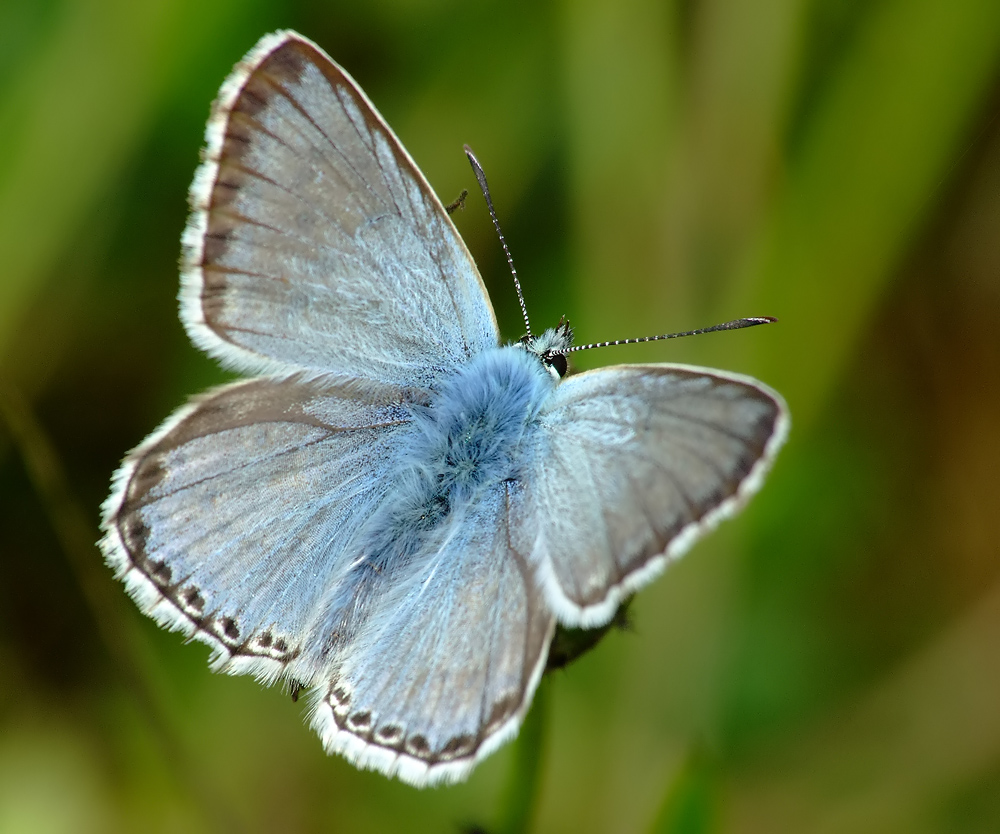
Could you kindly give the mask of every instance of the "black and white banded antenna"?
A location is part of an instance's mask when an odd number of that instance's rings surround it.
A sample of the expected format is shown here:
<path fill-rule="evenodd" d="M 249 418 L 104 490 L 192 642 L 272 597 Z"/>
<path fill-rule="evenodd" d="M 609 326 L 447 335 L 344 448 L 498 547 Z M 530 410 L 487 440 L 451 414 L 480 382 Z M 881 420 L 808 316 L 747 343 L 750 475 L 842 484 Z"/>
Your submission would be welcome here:
<path fill-rule="evenodd" d="M 485 174 L 482 167 L 478 161 L 469 145 L 465 144 L 463 147 L 472 167 L 486 201 L 491 218 L 505 254 L 513 279 L 525 326 L 527 338 L 531 339 L 532 335 L 526 306 L 521 287 L 511 255 L 503 234 L 494 208 Z"/>
<path fill-rule="evenodd" d="M 651 336 L 608 341 L 570 347 L 562 351 L 562 354 L 611 346 L 649 342 L 699 335 L 712 332 L 739 329 L 777 322 L 777 318 L 765 316 L 763 317 L 745 317 L 703 328 L 687 331 Z"/>
<path fill-rule="evenodd" d="M 612 346 L 650 342 L 704 334 L 717 331 L 741 329 L 776 322 L 777 318 L 765 316 L 763 317 L 748 317 L 737 319 L 707 327 L 688 331 L 594 343 L 569 347 L 563 350 L 553 350 L 549 353 L 564 355 L 574 352 Z M 506 257 L 513 279 L 525 326 L 527 341 L 533 338 L 524 297 L 511 254 L 501 229 L 494 207 L 485 174 L 481 165 L 470 147 L 466 144 L 464 150 L 469 160 L 486 201 L 491 218 Z"/>

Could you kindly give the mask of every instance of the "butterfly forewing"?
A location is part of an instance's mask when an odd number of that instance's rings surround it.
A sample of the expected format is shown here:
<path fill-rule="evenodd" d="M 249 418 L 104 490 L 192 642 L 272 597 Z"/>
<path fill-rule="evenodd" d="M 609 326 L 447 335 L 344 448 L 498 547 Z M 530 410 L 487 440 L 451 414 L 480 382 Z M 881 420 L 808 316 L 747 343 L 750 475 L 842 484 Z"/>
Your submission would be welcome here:
<path fill-rule="evenodd" d="M 527 484 L 519 507 L 523 521 L 514 537 L 515 544 L 531 554 L 552 607 L 564 624 L 592 626 L 608 622 L 623 597 L 653 577 L 669 558 L 679 555 L 721 518 L 736 511 L 758 486 L 787 430 L 787 411 L 780 396 L 756 381 L 738 375 L 679 365 L 621 366 L 589 372 L 562 381 L 544 410 L 534 452 L 538 468 Z"/>
<path fill-rule="evenodd" d="M 182 316 L 194 341 L 231 366 L 254 372 L 303 372 L 342 380 L 361 378 L 408 387 L 428 386 L 436 377 L 497 343 L 498 331 L 485 289 L 469 253 L 436 196 L 401 145 L 352 79 L 315 45 L 292 32 L 266 36 L 232 74 L 220 92 L 207 132 L 206 158 L 191 189 L 192 216 L 185 234 Z"/>

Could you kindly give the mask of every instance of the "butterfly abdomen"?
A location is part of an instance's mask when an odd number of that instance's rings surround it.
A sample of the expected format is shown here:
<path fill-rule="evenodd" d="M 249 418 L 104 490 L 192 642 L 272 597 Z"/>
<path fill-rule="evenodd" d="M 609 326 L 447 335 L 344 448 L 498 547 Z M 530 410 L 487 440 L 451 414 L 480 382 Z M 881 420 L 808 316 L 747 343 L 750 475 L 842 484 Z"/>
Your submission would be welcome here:
<path fill-rule="evenodd" d="M 445 495 L 449 503 L 473 501 L 477 492 L 521 477 L 525 465 L 523 440 L 532 431 L 541 405 L 554 387 L 554 380 L 537 358 L 518 347 L 510 346 L 490 351 L 475 358 L 441 387 L 429 406 L 416 415 L 419 436 L 406 462 L 434 480 L 433 492 Z"/>

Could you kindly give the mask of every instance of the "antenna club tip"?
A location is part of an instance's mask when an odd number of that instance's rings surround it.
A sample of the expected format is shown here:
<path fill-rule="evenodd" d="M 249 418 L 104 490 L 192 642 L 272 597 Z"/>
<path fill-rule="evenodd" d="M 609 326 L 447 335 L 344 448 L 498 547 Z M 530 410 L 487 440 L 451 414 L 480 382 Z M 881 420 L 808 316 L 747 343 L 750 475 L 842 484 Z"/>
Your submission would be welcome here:
<path fill-rule="evenodd" d="M 738 329 L 766 324 L 774 323 L 778 321 L 777 317 L 765 316 L 753 316 L 734 320 L 712 328 L 704 329 L 709 332 L 717 329 L 721 330 Z"/>
<path fill-rule="evenodd" d="M 752 316 L 731 321 L 720 326 L 720 329 L 735 329 L 773 323 L 778 321 L 777 317 L 767 316 Z M 707 328 L 710 330 L 713 328 Z"/>

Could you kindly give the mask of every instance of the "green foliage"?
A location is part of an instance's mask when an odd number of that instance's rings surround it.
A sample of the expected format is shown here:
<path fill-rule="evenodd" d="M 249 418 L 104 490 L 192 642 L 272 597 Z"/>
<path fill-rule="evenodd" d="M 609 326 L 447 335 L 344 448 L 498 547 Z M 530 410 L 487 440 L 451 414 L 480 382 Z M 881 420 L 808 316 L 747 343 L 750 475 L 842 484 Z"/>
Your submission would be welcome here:
<path fill-rule="evenodd" d="M 993 0 L 724 0 L 471 3 L 387 0 L 361 4 L 212 0 L 9 0 L 0 6 L 0 693 L 0 830 L 461 831 L 797 832 L 988 831 L 1000 828 L 1000 680 L 995 651 L 1000 642 L 1000 440 L 1000 5 Z M 506 265 L 460 147 L 467 141 L 485 166 L 537 330 L 567 314 L 585 342 L 688 329 L 743 315 L 777 315 L 769 328 L 581 354 L 581 364 L 678 360 L 752 373 L 782 391 L 792 407 L 793 433 L 768 483 L 747 510 L 633 599 L 628 622 L 566 668 L 551 673 L 519 739 L 489 759 L 463 785 L 420 792 L 324 755 L 288 694 L 207 672 L 204 650 L 161 632 L 126 600 L 96 550 L 98 506 L 119 459 L 187 396 L 227 377 L 185 339 L 176 311 L 178 241 L 210 101 L 230 68 L 263 32 L 290 25 L 319 42 L 362 84 L 447 203 L 467 187 L 472 194 L 454 218 L 481 266 L 506 337 L 522 335 Z"/>
<path fill-rule="evenodd" d="M 714 778 L 709 759 L 703 754 L 696 751 L 685 761 L 669 787 L 650 834 L 710 834 L 717 829 L 718 814 Z"/>

